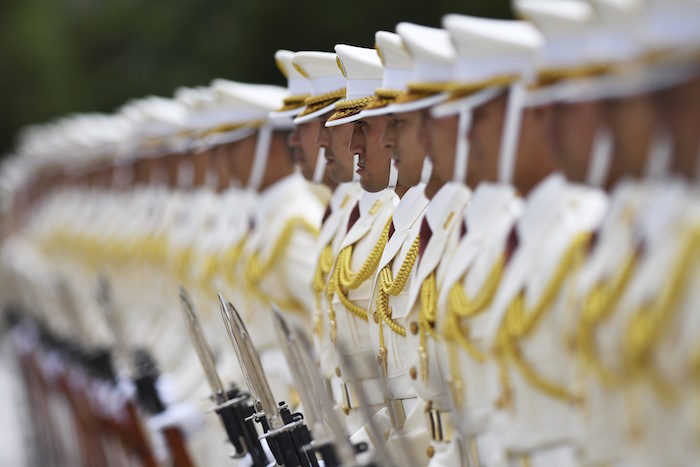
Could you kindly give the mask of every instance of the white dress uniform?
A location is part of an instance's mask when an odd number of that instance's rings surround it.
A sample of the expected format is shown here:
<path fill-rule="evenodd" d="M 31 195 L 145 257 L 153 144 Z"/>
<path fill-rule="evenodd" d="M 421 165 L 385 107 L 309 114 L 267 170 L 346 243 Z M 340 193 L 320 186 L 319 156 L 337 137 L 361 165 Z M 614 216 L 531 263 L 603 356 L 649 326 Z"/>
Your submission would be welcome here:
<path fill-rule="evenodd" d="M 498 366 L 494 362 L 490 378 L 492 402 L 502 409 L 493 422 L 503 439 L 504 450 L 515 460 L 525 460 L 534 465 L 576 465 L 573 425 L 578 397 L 572 390 L 571 358 L 565 334 L 570 324 L 569 308 L 571 280 L 590 242 L 591 235 L 599 225 L 607 207 L 607 198 L 596 190 L 568 184 L 560 174 L 554 174 L 542 181 L 528 197 L 516 229 L 518 246 L 506 270 L 488 315 L 487 332 L 487 347 L 497 349 Z"/>
<path fill-rule="evenodd" d="M 356 399 L 355 391 L 363 391 L 369 403 L 377 409 L 383 402 L 383 393 L 374 364 L 367 368 L 367 362 L 372 363 L 376 361 L 367 327 L 367 318 L 366 313 L 371 297 L 371 289 L 376 267 L 372 267 L 363 281 L 349 289 L 340 284 L 335 284 L 335 278 L 330 284 L 332 292 L 330 299 L 330 337 L 338 352 L 343 351 L 347 353 L 346 357 L 355 365 L 355 371 L 358 381 L 349 381 L 340 360 L 336 371 L 342 380 L 341 397 L 341 408 L 347 413 L 347 424 L 349 433 L 356 433 L 366 422 L 358 411 L 359 403 Z M 393 190 L 383 190 L 376 193 L 363 192 L 353 209 L 346 227 L 347 231 L 340 245 L 340 253 L 336 260 L 333 274 L 338 274 L 337 268 L 349 269 L 350 275 L 356 276 L 366 264 L 372 263 L 375 256 L 378 263 L 385 244 L 391 217 L 399 200 Z M 349 256 L 347 265 L 340 264 L 338 259 Z"/>
<path fill-rule="evenodd" d="M 465 210 L 463 226 L 464 235 L 450 255 L 449 263 L 440 287 L 438 302 L 438 331 L 445 341 L 439 354 L 440 362 L 457 416 L 456 426 L 462 436 L 464 445 L 474 465 L 494 465 L 503 460 L 499 437 L 490 424 L 494 409 L 487 383 L 487 371 L 490 364 L 491 353 L 485 342 L 485 334 L 489 305 L 498 288 L 508 253 L 508 242 L 515 224 L 521 215 L 523 203 L 512 186 L 483 183 L 477 187 Z M 464 311 L 466 316 L 459 315 Z"/>
<path fill-rule="evenodd" d="M 338 185 L 331 197 L 328 209 L 328 215 L 322 225 L 316 250 L 316 270 L 312 285 L 313 292 L 317 301 L 316 315 L 314 321 L 314 329 L 321 373 L 330 386 L 335 402 L 340 403 L 340 379 L 336 374 L 336 369 L 338 365 L 334 346 L 330 338 L 329 305 L 326 288 L 333 266 L 333 262 L 340 251 L 341 244 L 347 232 L 348 221 L 352 210 L 357 203 L 362 192 L 361 187 L 355 181 Z"/>

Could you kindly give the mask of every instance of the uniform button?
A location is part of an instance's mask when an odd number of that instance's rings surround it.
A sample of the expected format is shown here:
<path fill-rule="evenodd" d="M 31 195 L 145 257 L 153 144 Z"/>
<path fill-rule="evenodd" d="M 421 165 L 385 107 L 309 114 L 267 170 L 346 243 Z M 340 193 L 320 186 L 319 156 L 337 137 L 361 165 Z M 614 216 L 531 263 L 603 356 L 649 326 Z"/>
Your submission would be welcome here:
<path fill-rule="evenodd" d="M 435 452 L 435 448 L 431 445 L 430 447 L 429 445 L 426 451 L 426 455 L 427 453 L 428 458 L 432 458 L 434 456 Z"/>
<path fill-rule="evenodd" d="M 340 377 L 341 375 L 341 371 L 339 367 L 336 367 L 335 369 L 335 373 L 337 377 Z"/>
<path fill-rule="evenodd" d="M 378 324 L 379 322 L 379 316 L 377 312 L 375 311 L 373 314 L 373 321 Z"/>
<path fill-rule="evenodd" d="M 410 330 L 413 335 L 416 335 L 418 332 L 419 328 L 417 322 L 414 321 L 410 323 Z"/>
<path fill-rule="evenodd" d="M 411 367 L 409 371 L 409 376 L 410 374 L 411 379 L 415 380 L 417 377 L 417 372 L 415 368 L 416 367 Z"/>

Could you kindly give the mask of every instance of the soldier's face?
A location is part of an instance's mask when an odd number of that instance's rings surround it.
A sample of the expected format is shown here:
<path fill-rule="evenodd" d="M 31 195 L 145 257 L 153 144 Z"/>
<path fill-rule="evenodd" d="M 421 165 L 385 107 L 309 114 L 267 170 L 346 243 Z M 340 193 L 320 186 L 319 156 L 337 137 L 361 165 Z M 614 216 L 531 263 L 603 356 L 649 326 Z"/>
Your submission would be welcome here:
<path fill-rule="evenodd" d="M 498 164 L 501 138 L 507 98 L 504 94 L 474 109 L 472 113 L 472 120 L 469 132 L 469 155 L 470 163 L 478 167 L 480 180 L 494 182 L 498 180 Z"/>
<path fill-rule="evenodd" d="M 245 138 L 230 145 L 229 152 L 229 165 L 233 173 L 240 180 L 242 185 L 245 186 L 248 184 L 249 176 L 252 169 L 254 155 L 257 138 L 257 134 L 253 134 Z"/>
<path fill-rule="evenodd" d="M 398 171 L 398 184 L 405 187 L 410 187 L 416 185 L 420 182 L 420 177 L 424 160 L 428 152 L 429 140 L 427 126 L 427 111 L 415 111 L 396 114 L 392 114 L 387 117 L 387 123 L 380 141 L 389 152 Z"/>
<path fill-rule="evenodd" d="M 347 124 L 328 128 L 323 125 L 324 119 L 320 119 L 321 123 L 317 138 L 318 147 L 325 147 L 326 170 L 331 179 L 337 183 L 344 183 L 351 182 L 353 177 L 353 157 L 349 150 L 350 140 L 352 133 L 353 125 Z"/>
<path fill-rule="evenodd" d="M 588 173 L 593 143 L 596 132 L 601 125 L 601 107 L 599 101 L 587 101 L 574 103 L 562 103 L 554 105 L 552 122 L 551 137 L 555 152 L 568 179 L 575 182 L 585 182 Z"/>
<path fill-rule="evenodd" d="M 430 150 L 429 154 L 433 161 L 433 176 L 443 183 L 451 181 L 454 177 L 454 166 L 456 150 L 459 118 L 456 114 L 442 118 L 431 118 L 429 121 L 429 132 Z M 477 184 L 479 170 L 476 159 L 470 155 L 468 159 L 467 176 L 467 185 L 473 188 Z"/>
<path fill-rule="evenodd" d="M 613 157 L 611 171 L 612 178 L 616 179 L 625 174 L 637 177 L 643 176 L 646 168 L 648 150 L 651 142 L 651 138 L 655 128 L 655 111 L 650 94 L 641 94 L 641 95 L 609 100 L 606 104 L 605 118 L 613 134 L 614 142 Z"/>
<path fill-rule="evenodd" d="M 389 178 L 391 159 L 391 151 L 382 145 L 380 141 L 381 136 L 387 124 L 387 116 L 378 116 L 374 117 L 368 117 L 358 121 L 354 125 L 350 145 L 350 153 L 359 155 L 358 170 L 361 180 L 360 182 L 364 190 L 370 192 L 377 192 L 387 187 Z"/>
<path fill-rule="evenodd" d="M 318 135 L 322 122 L 318 119 L 313 120 L 296 126 L 290 134 L 288 142 L 292 155 L 302 174 L 308 180 L 312 180 L 315 168 L 319 146 L 317 143 Z"/>

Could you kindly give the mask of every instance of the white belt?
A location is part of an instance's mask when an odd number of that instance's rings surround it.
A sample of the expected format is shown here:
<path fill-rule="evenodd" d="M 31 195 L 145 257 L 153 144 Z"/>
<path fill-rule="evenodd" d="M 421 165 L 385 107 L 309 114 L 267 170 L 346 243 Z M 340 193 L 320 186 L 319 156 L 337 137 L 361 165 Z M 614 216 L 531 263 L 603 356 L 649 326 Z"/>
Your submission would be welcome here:
<path fill-rule="evenodd" d="M 363 394 L 363 399 L 371 406 L 385 404 L 385 397 L 380 379 L 374 378 L 372 379 L 367 379 L 356 382 L 341 382 L 340 387 L 340 396 L 339 403 L 344 412 L 348 413 L 351 410 L 356 409 L 362 406 L 361 398 L 357 394 Z"/>

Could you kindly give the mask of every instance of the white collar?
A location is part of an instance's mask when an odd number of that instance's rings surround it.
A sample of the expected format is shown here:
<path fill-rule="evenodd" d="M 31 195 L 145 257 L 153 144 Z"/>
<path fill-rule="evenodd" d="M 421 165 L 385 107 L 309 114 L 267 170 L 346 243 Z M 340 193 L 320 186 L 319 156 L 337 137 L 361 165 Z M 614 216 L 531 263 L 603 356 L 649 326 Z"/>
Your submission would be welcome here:
<path fill-rule="evenodd" d="M 563 193 L 567 185 L 565 177 L 560 173 L 555 173 L 550 175 L 540 182 L 530 194 L 527 198 L 522 216 L 518 224 L 517 229 L 518 235 L 522 241 L 538 233 L 546 225 L 545 218 L 546 216 L 556 210 L 554 208 L 561 199 Z"/>
<path fill-rule="evenodd" d="M 385 203 L 387 199 L 392 197 L 398 200 L 398 197 L 393 190 L 388 189 L 384 189 L 374 193 L 372 193 L 365 191 L 361 194 L 359 201 L 359 217 L 361 218 L 367 215 L 377 201 L 381 204 Z"/>
<path fill-rule="evenodd" d="M 505 212 L 511 207 L 511 204 L 517 197 L 514 187 L 506 184 L 483 182 L 475 190 L 466 209 L 466 213 L 464 219 L 464 223 L 469 233 L 483 233 L 489 230 L 495 221 L 501 218 Z"/>
<path fill-rule="evenodd" d="M 424 193 L 425 184 L 421 183 L 408 189 L 400 201 L 393 214 L 392 220 L 395 231 L 400 231 L 409 229 L 414 222 L 420 215 L 426 207 L 429 202 Z"/>
<path fill-rule="evenodd" d="M 348 182 L 339 184 L 334 191 L 331 196 L 329 204 L 330 206 L 331 212 L 334 212 L 343 206 L 343 204 L 347 198 L 349 202 L 359 193 L 360 189 L 359 184 L 355 182 Z"/>
<path fill-rule="evenodd" d="M 444 218 L 451 206 L 456 196 L 468 196 L 470 192 L 468 188 L 460 183 L 453 182 L 449 182 L 439 189 L 435 195 L 430 201 L 426 209 L 425 214 L 428 224 L 433 232 L 437 232 L 444 224 Z"/>

